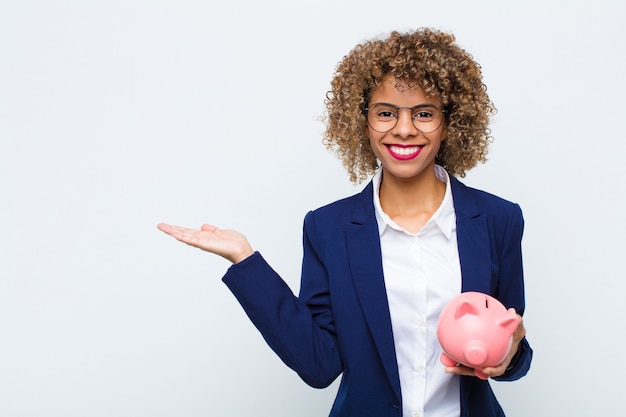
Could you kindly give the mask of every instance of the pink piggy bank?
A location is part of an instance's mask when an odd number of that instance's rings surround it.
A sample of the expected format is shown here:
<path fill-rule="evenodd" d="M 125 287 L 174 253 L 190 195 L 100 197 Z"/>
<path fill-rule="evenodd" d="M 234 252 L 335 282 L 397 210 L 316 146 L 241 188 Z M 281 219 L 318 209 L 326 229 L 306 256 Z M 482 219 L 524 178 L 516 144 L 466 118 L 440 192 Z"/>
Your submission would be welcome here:
<path fill-rule="evenodd" d="M 512 342 L 512 336 L 517 328 L 519 321 L 516 313 L 513 308 L 508 309 L 496 299 L 486 294 L 478 292 L 464 292 L 453 298 L 444 308 L 438 320 L 437 336 L 442 347 L 441 362 L 447 366 L 454 366 L 459 363 L 475 369 L 475 373 L 480 378 L 485 379 L 489 377 L 480 370 L 485 367 L 496 366 L 502 363 L 509 352 Z"/>

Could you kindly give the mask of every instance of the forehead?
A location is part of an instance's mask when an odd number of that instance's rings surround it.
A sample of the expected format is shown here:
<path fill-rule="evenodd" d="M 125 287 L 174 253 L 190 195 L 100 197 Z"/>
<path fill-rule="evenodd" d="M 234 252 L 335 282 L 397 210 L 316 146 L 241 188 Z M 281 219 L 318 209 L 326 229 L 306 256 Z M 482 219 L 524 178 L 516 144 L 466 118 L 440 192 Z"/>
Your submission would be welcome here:
<path fill-rule="evenodd" d="M 400 80 L 390 75 L 386 75 L 383 79 L 381 83 L 371 91 L 370 98 L 370 103 L 379 102 L 386 102 L 402 106 L 411 106 L 422 103 L 427 103 L 440 104 L 440 98 L 428 95 L 415 83 L 411 83 L 405 80 Z"/>

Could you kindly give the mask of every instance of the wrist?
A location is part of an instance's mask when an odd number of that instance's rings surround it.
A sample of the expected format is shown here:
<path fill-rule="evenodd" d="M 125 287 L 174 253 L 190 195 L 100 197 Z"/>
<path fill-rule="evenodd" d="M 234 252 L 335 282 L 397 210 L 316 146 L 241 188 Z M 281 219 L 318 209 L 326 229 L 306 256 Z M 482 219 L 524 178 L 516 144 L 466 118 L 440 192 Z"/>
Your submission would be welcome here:
<path fill-rule="evenodd" d="M 252 249 L 250 245 L 247 244 L 238 251 L 237 254 L 233 255 L 229 260 L 234 264 L 240 263 L 241 262 L 249 257 L 254 254 L 254 250 Z"/>

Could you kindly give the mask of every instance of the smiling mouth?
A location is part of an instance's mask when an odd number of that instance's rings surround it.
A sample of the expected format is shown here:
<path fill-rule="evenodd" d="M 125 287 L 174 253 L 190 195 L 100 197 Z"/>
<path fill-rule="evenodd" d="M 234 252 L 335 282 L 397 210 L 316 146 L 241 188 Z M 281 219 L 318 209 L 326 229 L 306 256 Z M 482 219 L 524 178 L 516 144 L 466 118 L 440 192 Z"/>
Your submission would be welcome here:
<path fill-rule="evenodd" d="M 411 146 L 387 145 L 387 148 L 392 156 L 397 159 L 404 160 L 410 159 L 414 158 L 418 156 L 423 146 L 412 145 Z"/>

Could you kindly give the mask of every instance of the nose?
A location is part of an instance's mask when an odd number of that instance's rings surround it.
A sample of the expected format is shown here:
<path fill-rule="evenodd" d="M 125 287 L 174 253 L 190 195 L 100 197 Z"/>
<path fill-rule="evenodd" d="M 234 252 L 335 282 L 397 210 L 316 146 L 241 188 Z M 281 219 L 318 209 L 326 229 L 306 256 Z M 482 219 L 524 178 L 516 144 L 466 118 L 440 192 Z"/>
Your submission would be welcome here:
<path fill-rule="evenodd" d="M 415 135 L 419 132 L 415 126 L 412 119 L 412 109 L 406 108 L 402 108 L 398 110 L 398 116 L 396 124 L 392 130 L 392 133 L 402 138 L 407 138 L 411 137 Z"/>

